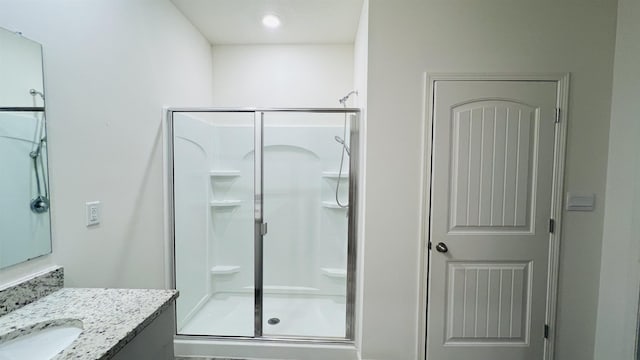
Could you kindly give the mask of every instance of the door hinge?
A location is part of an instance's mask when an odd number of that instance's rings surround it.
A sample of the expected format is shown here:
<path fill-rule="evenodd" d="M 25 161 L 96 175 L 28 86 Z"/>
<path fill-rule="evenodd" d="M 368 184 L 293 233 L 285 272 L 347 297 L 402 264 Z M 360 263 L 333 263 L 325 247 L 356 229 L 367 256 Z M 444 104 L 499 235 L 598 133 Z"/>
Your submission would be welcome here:
<path fill-rule="evenodd" d="M 549 232 L 553 234 L 554 232 L 555 234 L 555 221 L 554 219 L 550 219 L 549 222 Z"/>
<path fill-rule="evenodd" d="M 268 227 L 266 222 L 263 222 L 260 227 L 260 232 L 262 236 L 266 235 L 268 231 Z"/>
<path fill-rule="evenodd" d="M 560 108 L 556 108 L 555 121 L 555 123 L 560 123 L 561 115 L 561 110 Z"/>
<path fill-rule="evenodd" d="M 427 247 L 428 247 L 428 250 L 431 250 L 432 248 L 432 244 L 429 240 Z"/>
<path fill-rule="evenodd" d="M 544 327 L 544 337 L 545 339 L 549 339 L 549 325 L 545 324 Z"/>

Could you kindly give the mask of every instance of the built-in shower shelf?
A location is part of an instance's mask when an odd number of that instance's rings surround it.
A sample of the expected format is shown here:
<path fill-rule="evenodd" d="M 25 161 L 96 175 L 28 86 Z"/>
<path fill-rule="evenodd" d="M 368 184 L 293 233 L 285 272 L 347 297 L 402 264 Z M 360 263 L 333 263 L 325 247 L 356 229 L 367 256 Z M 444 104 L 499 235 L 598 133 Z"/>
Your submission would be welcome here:
<path fill-rule="evenodd" d="M 226 178 L 239 177 L 240 175 L 240 171 L 236 170 L 213 170 L 209 172 L 209 175 L 213 178 Z"/>
<path fill-rule="evenodd" d="M 238 266 L 216 265 L 218 266 L 214 266 L 210 269 L 210 273 L 213 275 L 224 275 L 238 273 L 240 270 L 240 266 L 239 266 Z"/>
<path fill-rule="evenodd" d="M 327 178 L 337 179 L 340 178 L 341 180 L 345 180 L 348 179 L 348 170 L 343 170 L 344 171 L 340 174 L 338 171 L 328 171 L 322 172 L 322 177 Z"/>
<path fill-rule="evenodd" d="M 335 201 L 322 201 L 322 206 L 326 208 L 337 209 L 342 209 L 346 210 L 348 208 L 348 204 L 342 204 L 346 206 L 347 207 L 342 207 L 338 205 Z"/>
<path fill-rule="evenodd" d="M 346 276 L 346 271 L 345 269 L 335 268 L 321 268 L 322 273 L 326 276 L 334 278 L 345 278 Z"/>
<path fill-rule="evenodd" d="M 241 200 L 215 200 L 210 202 L 210 206 L 216 208 L 222 208 L 235 207 L 240 206 L 241 202 Z"/>

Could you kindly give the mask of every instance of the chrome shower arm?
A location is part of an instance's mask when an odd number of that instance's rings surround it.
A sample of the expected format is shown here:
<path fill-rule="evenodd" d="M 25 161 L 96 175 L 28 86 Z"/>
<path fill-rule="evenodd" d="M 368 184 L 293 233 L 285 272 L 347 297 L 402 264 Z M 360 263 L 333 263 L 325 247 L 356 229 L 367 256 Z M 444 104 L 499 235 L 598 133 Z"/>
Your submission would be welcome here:
<path fill-rule="evenodd" d="M 351 91 L 343 97 L 339 99 L 339 103 L 343 105 L 344 106 L 346 106 L 346 102 L 352 94 L 358 95 L 358 94 L 357 90 L 353 90 Z"/>

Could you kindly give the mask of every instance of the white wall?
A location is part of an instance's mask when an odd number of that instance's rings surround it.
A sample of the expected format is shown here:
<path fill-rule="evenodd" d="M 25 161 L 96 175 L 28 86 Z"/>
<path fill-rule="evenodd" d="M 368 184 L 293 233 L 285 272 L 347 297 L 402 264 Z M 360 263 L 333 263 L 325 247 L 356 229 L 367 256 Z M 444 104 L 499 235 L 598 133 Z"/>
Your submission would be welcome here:
<path fill-rule="evenodd" d="M 162 157 L 161 118 L 163 105 L 207 105 L 211 98 L 211 56 L 209 44 L 169 1 L 146 0 L 30 1 L 0 0 L 0 26 L 21 31 L 27 36 L 43 44 L 48 123 L 49 127 L 54 249 L 53 256 L 9 271 L 0 279 L 9 281 L 27 271 L 55 262 L 65 267 L 66 284 L 71 286 L 127 287 L 158 288 L 164 287 Z M 102 200 L 102 222 L 98 227 L 86 228 L 84 202 Z"/>
<path fill-rule="evenodd" d="M 421 176 L 423 168 L 424 72 L 571 72 L 573 76 L 570 98 L 566 190 L 595 192 L 599 202 L 594 213 L 564 213 L 556 355 L 556 359 L 590 359 L 593 355 L 599 272 L 606 162 L 616 9 L 615 2 L 593 0 L 576 2 L 571 0 L 526 2 L 501 0 L 401 1 L 370 0 L 369 41 L 366 183 L 366 232 L 364 252 L 362 359 L 417 359 L 419 339 L 420 256 L 424 248 L 420 232 Z"/>
<path fill-rule="evenodd" d="M 640 278 L 640 244 L 639 240 L 640 226 L 640 143 L 640 124 L 638 117 L 640 106 L 638 99 L 640 92 L 640 43 L 637 38 L 640 33 L 640 2 L 633 0 L 619 0 L 611 121 L 609 154 L 607 180 L 607 194 L 602 251 L 602 270 L 600 276 L 600 291 L 595 359 L 635 359 L 634 352 L 637 316 L 638 312 L 638 294 Z"/>
<path fill-rule="evenodd" d="M 337 100 L 353 89 L 353 44 L 329 44 L 327 45 L 213 45 L 213 102 L 215 106 L 224 107 L 341 107 Z"/>

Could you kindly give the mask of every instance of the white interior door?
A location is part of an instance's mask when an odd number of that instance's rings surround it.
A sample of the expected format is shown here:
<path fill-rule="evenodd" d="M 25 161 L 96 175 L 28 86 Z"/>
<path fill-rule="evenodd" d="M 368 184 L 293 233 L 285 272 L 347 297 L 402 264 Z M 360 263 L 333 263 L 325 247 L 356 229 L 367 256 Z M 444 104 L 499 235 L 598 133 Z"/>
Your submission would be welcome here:
<path fill-rule="evenodd" d="M 434 90 L 432 174 L 430 221 L 430 281 L 427 334 L 427 359 L 432 360 L 535 360 L 543 359 L 545 315 L 550 234 L 549 225 L 552 202 L 552 179 L 554 154 L 555 112 L 557 104 L 557 81 L 436 81 Z"/>

